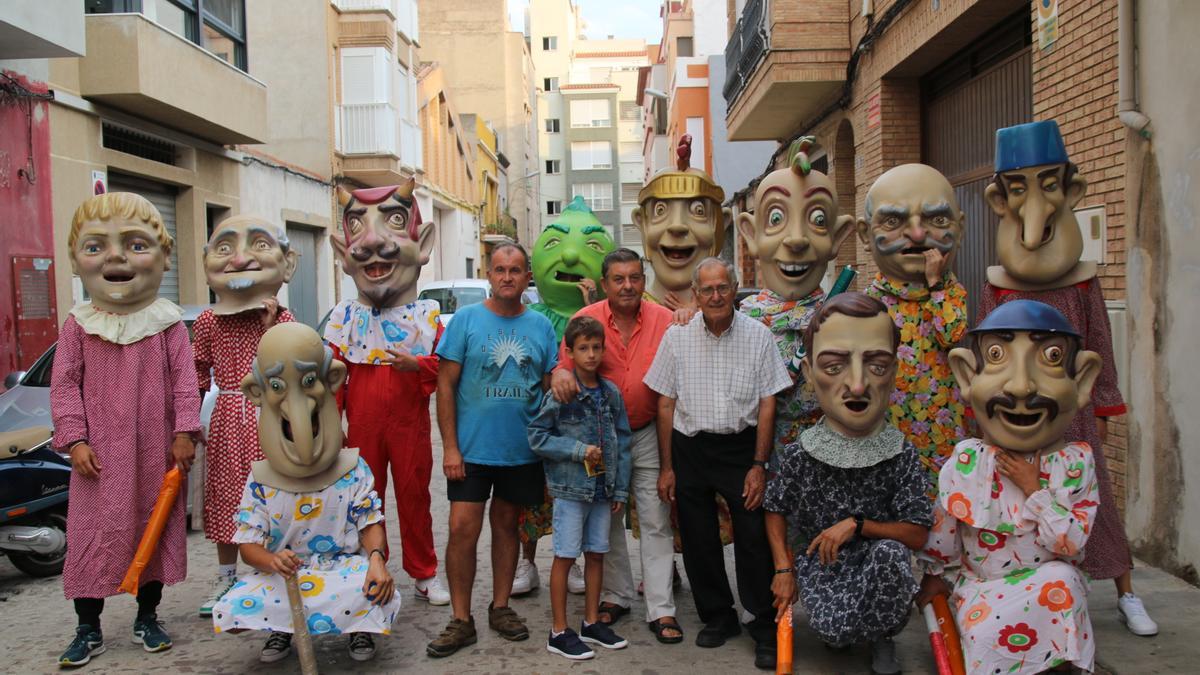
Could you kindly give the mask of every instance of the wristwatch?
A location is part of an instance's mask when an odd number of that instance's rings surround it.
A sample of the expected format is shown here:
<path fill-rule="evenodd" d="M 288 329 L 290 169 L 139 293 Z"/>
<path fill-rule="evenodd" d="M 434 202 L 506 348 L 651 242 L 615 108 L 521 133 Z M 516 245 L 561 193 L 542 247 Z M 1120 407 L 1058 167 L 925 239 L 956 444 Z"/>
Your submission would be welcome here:
<path fill-rule="evenodd" d="M 767 461 L 761 460 L 752 460 L 752 466 L 757 466 L 766 469 L 768 465 Z"/>
<path fill-rule="evenodd" d="M 860 513 L 852 516 L 855 522 L 855 536 L 861 538 L 864 522 L 864 516 Z"/>

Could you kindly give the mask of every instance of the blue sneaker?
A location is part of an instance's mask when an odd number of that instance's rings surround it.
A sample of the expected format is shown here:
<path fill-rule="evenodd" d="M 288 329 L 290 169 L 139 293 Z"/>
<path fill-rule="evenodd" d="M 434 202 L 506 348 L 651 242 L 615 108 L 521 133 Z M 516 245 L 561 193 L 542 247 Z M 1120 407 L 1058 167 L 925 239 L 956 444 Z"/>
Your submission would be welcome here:
<path fill-rule="evenodd" d="M 85 624 L 77 627 L 76 634 L 66 651 L 59 657 L 58 664 L 63 667 L 75 667 L 87 664 L 93 656 L 103 653 L 106 649 L 101 632 L 89 625 Z"/>
<path fill-rule="evenodd" d="M 591 644 L 596 644 L 608 649 L 621 649 L 628 646 L 627 640 L 619 636 L 613 631 L 609 625 L 599 622 L 592 624 L 582 623 L 581 628 L 580 637 L 583 642 Z"/>
<path fill-rule="evenodd" d="M 568 627 L 560 634 L 556 636 L 551 631 L 547 646 L 547 650 L 552 653 L 560 655 L 573 660 L 586 660 L 594 657 L 595 653 L 582 642 L 578 634 Z"/>
<path fill-rule="evenodd" d="M 151 614 L 144 619 L 134 621 L 132 641 L 135 644 L 141 644 L 145 651 L 153 653 L 170 649 L 173 643 L 155 614 Z"/>

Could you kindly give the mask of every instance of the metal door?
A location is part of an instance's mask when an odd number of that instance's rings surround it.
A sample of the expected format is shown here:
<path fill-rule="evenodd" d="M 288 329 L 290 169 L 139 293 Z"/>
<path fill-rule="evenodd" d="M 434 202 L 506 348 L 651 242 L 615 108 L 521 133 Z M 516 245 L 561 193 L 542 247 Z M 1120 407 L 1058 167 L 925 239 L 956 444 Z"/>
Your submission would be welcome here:
<path fill-rule="evenodd" d="M 967 290 L 969 315 L 973 326 L 978 301 L 985 281 L 987 267 L 996 264 L 995 237 L 999 220 L 984 199 L 984 192 L 993 175 L 995 131 L 1000 128 L 1032 121 L 1032 85 L 1029 13 L 1026 9 L 990 31 L 987 37 L 935 69 L 922 80 L 924 112 L 923 116 L 924 162 L 945 174 L 953 186 L 965 219 L 964 238 L 954 264 L 954 271 Z"/>
<path fill-rule="evenodd" d="M 295 273 L 287 285 L 288 308 L 298 321 L 316 329 L 320 319 L 317 294 L 317 231 L 288 223 L 286 228 L 291 247 L 299 254 L 299 262 Z"/>
<path fill-rule="evenodd" d="M 164 274 L 158 295 L 179 304 L 179 270 L 178 257 L 180 245 L 176 232 L 176 189 L 171 186 L 131 176 L 109 173 L 108 192 L 129 192 L 138 194 L 152 203 L 160 213 L 167 230 L 175 241 L 170 256 L 170 269 Z"/>

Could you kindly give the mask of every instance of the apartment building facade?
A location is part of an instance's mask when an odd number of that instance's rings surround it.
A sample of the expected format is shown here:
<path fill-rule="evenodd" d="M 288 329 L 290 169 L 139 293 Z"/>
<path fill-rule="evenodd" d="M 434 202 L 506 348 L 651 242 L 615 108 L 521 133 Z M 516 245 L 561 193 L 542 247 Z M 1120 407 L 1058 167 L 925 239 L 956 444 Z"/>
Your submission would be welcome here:
<path fill-rule="evenodd" d="M 992 175 L 995 129 L 1041 119 L 1058 120 L 1069 152 L 1090 187 L 1077 210 L 1085 241 L 1084 258 L 1096 260 L 1114 331 L 1115 353 L 1127 354 L 1126 279 L 1125 128 L 1117 116 L 1117 17 L 1118 1 L 945 0 L 936 3 L 890 0 L 864 3 L 853 0 L 730 0 L 727 6 L 730 37 L 724 56 L 728 68 L 722 85 L 729 139 L 779 141 L 770 165 L 730 200 L 737 209 L 753 211 L 753 187 L 770 166 L 781 166 L 789 142 L 804 134 L 818 138 L 813 163 L 835 179 L 842 213 L 862 214 L 866 191 L 882 172 L 904 162 L 925 162 L 949 177 L 966 216 L 966 234 L 954 268 L 968 290 L 972 319 L 987 265 L 995 264 L 994 241 L 997 219 L 981 196 Z M 1121 509 L 1127 504 L 1128 419 L 1124 416 L 1110 420 L 1106 455 Z M 853 264 L 858 269 L 857 288 L 870 281 L 876 271 L 869 255 L 850 239 L 839 253 L 838 264 Z M 1122 389 L 1128 393 L 1128 361 L 1117 363 Z"/>
<path fill-rule="evenodd" d="M 541 198 L 546 219 L 557 215 L 574 197 L 582 195 L 619 245 L 641 244 L 631 219 L 636 197 L 635 184 L 640 186 L 644 173 L 642 109 L 637 100 L 639 69 L 649 63 L 645 40 L 586 39 L 579 8 L 567 0 L 532 0 L 528 9 L 529 40 L 537 77 L 541 85 L 538 95 L 539 147 L 542 163 Z"/>
<path fill-rule="evenodd" d="M 537 195 L 541 177 L 536 114 L 537 96 L 533 61 L 523 33 L 510 27 L 504 1 L 481 3 L 470 0 L 421 0 L 421 59 L 438 63 L 445 73 L 456 107 L 464 114 L 477 114 L 496 134 L 495 152 L 508 162 L 505 188 L 499 192 L 499 208 L 514 219 L 517 240 L 530 245 L 542 230 L 542 208 Z M 499 221 L 485 219 L 484 225 Z"/>

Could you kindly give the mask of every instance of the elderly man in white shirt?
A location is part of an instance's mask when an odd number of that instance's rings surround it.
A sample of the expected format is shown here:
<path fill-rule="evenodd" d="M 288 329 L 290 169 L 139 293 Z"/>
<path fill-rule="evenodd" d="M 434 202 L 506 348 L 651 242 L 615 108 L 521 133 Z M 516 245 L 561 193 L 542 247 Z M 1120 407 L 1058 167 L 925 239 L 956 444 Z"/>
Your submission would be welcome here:
<path fill-rule="evenodd" d="M 696 266 L 692 282 L 701 310 L 688 324 L 667 330 L 644 381 L 647 386 L 660 394 L 658 416 L 660 463 L 659 495 L 665 501 L 677 503 L 684 562 L 699 616 L 705 625 L 696 638 L 698 647 L 719 647 L 742 630 L 725 570 L 714 496 L 720 493 L 729 505 L 733 524 L 738 591 L 744 607 L 756 617 L 749 627 L 756 644 L 755 666 L 774 669 L 776 644 L 771 589 L 773 566 L 761 507 L 766 483 L 766 461 L 772 449 L 775 395 L 793 384 L 768 328 L 733 309 L 737 280 L 733 265 L 717 258 L 707 258 Z"/>

